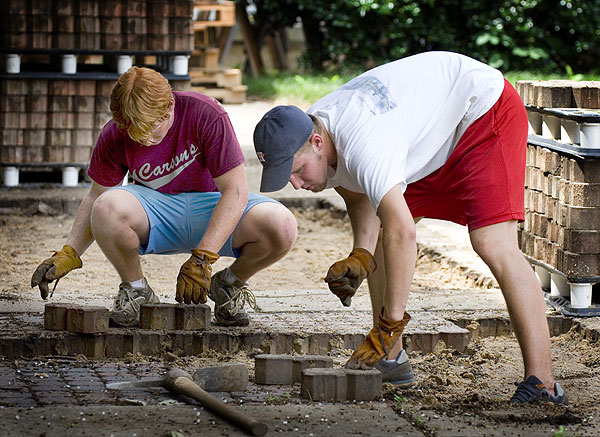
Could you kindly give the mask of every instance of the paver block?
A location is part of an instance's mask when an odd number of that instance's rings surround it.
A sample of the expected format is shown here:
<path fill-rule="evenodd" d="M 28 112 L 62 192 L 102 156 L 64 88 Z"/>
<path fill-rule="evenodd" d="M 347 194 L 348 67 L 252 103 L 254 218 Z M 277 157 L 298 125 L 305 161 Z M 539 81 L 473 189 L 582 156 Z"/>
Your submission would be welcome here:
<path fill-rule="evenodd" d="M 311 368 L 333 368 L 333 358 L 323 355 L 293 355 L 292 360 L 293 364 L 292 383 L 301 383 L 302 376 L 302 372 L 306 369 Z"/>
<path fill-rule="evenodd" d="M 70 306 L 66 312 L 66 330 L 71 332 L 80 333 L 90 333 L 88 334 L 102 333 L 107 331 L 109 326 L 109 313 L 107 308 L 99 306 Z"/>
<path fill-rule="evenodd" d="M 255 356 L 255 382 L 258 384 L 291 384 L 293 380 L 293 364 L 292 355 L 286 354 L 261 354 Z"/>
<path fill-rule="evenodd" d="M 347 382 L 347 400 L 368 401 L 373 400 L 380 396 L 382 391 L 382 375 L 380 371 L 376 369 L 366 370 L 343 369 L 346 373 Z"/>
<path fill-rule="evenodd" d="M 145 304 L 140 307 L 140 319 L 139 326 L 141 329 L 160 330 L 176 330 L 175 319 L 176 321 L 175 312 L 177 305 L 173 304 L 163 304 L 160 303 L 156 304 Z"/>
<path fill-rule="evenodd" d="M 301 394 L 302 398 L 314 401 L 326 401 L 339 402 L 347 400 L 347 380 L 346 371 L 343 369 L 312 368 L 304 370 L 302 374 L 301 387 Z"/>
<path fill-rule="evenodd" d="M 209 306 L 205 304 L 199 304 L 197 305 L 178 305 L 175 309 L 175 328 L 181 330 L 203 330 L 209 328 L 211 324 L 211 310 Z"/>
<path fill-rule="evenodd" d="M 45 305 L 44 318 L 44 329 L 53 330 L 66 330 L 66 320 L 67 308 L 75 306 L 67 303 L 49 303 Z"/>
<path fill-rule="evenodd" d="M 193 376 L 193 380 L 203 389 L 210 392 L 241 392 L 246 390 L 249 382 L 248 369 L 245 364 L 229 363 L 216 366 L 205 367 L 196 371 Z"/>

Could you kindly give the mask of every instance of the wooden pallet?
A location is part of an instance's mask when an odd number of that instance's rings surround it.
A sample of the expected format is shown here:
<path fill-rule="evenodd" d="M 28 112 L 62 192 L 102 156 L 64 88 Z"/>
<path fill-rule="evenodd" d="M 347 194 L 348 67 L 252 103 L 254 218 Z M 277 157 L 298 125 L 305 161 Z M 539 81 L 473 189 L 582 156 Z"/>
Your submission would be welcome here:
<path fill-rule="evenodd" d="M 214 98 L 225 104 L 234 104 L 245 103 L 247 96 L 247 85 L 238 85 L 226 88 L 212 88 L 201 86 L 196 86 L 192 85 L 191 90 L 199 92 Z"/>
<path fill-rule="evenodd" d="M 205 86 L 210 85 L 214 87 L 227 88 L 242 85 L 242 75 L 241 70 L 230 68 L 192 68 L 189 72 L 191 80 L 192 86 Z"/>

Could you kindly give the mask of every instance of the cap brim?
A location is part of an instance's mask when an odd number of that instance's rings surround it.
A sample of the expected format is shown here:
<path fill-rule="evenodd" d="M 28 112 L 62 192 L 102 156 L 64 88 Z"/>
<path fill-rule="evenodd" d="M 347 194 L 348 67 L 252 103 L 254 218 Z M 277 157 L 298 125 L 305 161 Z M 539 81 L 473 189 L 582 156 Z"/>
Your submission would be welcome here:
<path fill-rule="evenodd" d="M 263 167 L 260 189 L 261 192 L 272 192 L 277 191 L 285 187 L 289 181 L 291 175 L 293 164 L 293 156 L 276 166 L 270 167 Z"/>

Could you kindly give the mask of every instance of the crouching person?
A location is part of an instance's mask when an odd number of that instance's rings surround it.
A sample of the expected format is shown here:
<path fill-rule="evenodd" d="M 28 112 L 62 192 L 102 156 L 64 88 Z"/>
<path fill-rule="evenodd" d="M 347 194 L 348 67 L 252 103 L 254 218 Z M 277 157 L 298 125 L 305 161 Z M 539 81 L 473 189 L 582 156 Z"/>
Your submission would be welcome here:
<path fill-rule="evenodd" d="M 243 309 L 245 302 L 254 303 L 254 297 L 246 283 L 254 274 L 282 258 L 290 249 L 296 237 L 296 222 L 291 212 L 281 204 L 261 195 L 248 194 L 244 168 L 244 158 L 227 113 L 216 100 L 196 92 L 173 92 L 166 78 L 152 69 L 132 67 L 118 79 L 111 92 L 110 109 L 113 117 L 103 128 L 94 148 L 88 170 L 92 183 L 78 210 L 69 236 L 63 248 L 41 263 L 32 276 L 31 287 L 38 286 L 44 300 L 50 295 L 49 284 L 82 265 L 81 256 L 95 240 L 122 279 L 110 315 L 112 323 L 122 326 L 137 326 L 141 304 L 160 302 L 143 275 L 139 255 L 189 253 L 191 257 L 181 266 L 176 282 L 176 301 L 182 303 L 206 303 L 209 296 L 215 303 L 214 315 L 218 324 L 233 326 L 249 325 L 248 315 Z M 212 264 L 221 256 L 237 258 L 230 266 L 212 275 Z M 134 184 L 120 186 L 127 173 L 131 174 Z"/>

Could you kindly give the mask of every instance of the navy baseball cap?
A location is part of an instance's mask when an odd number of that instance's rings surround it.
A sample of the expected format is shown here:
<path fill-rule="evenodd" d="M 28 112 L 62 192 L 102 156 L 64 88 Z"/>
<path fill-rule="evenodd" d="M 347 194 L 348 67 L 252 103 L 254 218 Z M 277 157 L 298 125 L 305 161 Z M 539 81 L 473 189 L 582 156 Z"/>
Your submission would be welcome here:
<path fill-rule="evenodd" d="M 263 166 L 260 190 L 262 192 L 272 192 L 282 189 L 288 183 L 292 170 L 294 155 L 309 138 L 313 128 L 313 124 L 309 115 L 296 106 L 277 106 L 266 113 L 256 127 L 254 133 L 254 146 L 259 160 Z"/>

